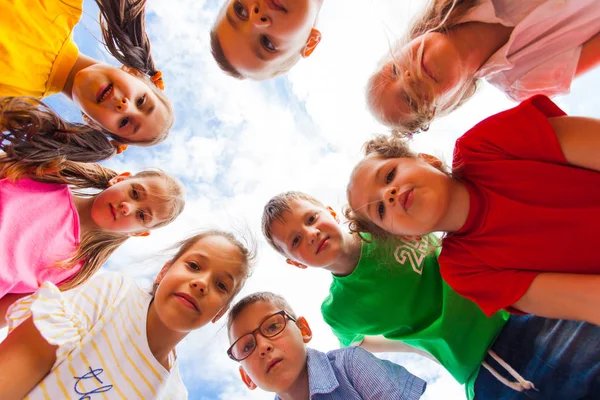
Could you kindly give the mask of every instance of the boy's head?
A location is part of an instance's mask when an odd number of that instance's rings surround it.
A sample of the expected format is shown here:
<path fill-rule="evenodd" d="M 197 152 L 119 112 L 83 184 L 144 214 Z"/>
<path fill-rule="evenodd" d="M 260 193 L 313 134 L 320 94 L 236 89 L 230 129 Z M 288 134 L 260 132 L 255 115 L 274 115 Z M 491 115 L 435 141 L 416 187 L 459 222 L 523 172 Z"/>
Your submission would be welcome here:
<path fill-rule="evenodd" d="M 302 58 L 310 55 L 321 39 L 321 34 L 314 26 L 323 0 L 227 0 L 224 5 L 210 34 L 212 54 L 222 70 L 234 77 L 242 79 L 247 77 L 256 80 L 269 79 L 287 72 Z"/>
<path fill-rule="evenodd" d="M 228 320 L 228 334 L 231 345 L 228 353 L 231 358 L 240 362 L 240 374 L 243 381 L 250 390 L 259 387 L 264 390 L 277 393 L 286 392 L 301 376 L 306 368 L 306 344 L 312 339 L 312 332 L 304 317 L 296 318 L 292 309 L 283 297 L 269 292 L 258 292 L 245 297 L 232 307 Z"/>
<path fill-rule="evenodd" d="M 327 207 L 313 197 L 302 192 L 290 191 L 275 196 L 265 205 L 262 220 L 262 228 L 264 236 L 272 247 L 287 258 L 287 262 L 300 268 L 313 267 L 327 267 L 337 261 L 342 254 L 343 248 L 344 235 L 336 214 L 331 207 Z"/>

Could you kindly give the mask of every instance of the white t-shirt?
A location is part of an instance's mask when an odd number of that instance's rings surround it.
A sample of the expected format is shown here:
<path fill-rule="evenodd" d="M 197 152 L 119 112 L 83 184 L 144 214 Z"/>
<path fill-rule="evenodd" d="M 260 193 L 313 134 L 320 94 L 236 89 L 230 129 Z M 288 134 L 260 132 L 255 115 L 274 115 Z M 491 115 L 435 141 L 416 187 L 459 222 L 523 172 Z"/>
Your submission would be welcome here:
<path fill-rule="evenodd" d="M 550 97 L 568 93 L 580 56 L 582 45 L 600 31 L 600 0 L 481 0 L 479 4 L 467 13 L 462 22 L 478 21 L 488 23 L 499 23 L 514 28 L 508 42 L 488 59 L 475 76 L 479 78 L 485 78 L 489 83 L 506 92 L 509 97 L 519 102 L 536 94 L 543 94 Z"/>
<path fill-rule="evenodd" d="M 171 354 L 171 371 L 166 370 L 155 358 L 149 349 L 146 334 L 147 313 L 152 296 L 143 291 L 132 281 L 118 274 L 107 273 L 96 276 L 83 285 L 66 292 L 60 292 L 52 283 L 46 282 L 36 293 L 17 302 L 8 309 L 9 332 L 32 315 L 36 327 L 48 342 L 58 346 L 56 354 L 57 359 L 50 372 L 28 395 L 26 399 L 162 399 L 187 399 L 187 392 L 179 376 L 175 353 Z"/>

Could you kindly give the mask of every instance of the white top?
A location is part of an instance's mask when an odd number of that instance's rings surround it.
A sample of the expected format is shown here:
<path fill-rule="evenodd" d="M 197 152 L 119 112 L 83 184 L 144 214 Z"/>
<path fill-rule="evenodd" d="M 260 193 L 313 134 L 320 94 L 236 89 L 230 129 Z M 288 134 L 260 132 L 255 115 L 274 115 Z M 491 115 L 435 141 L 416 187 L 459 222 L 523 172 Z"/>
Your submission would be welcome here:
<path fill-rule="evenodd" d="M 506 92 L 509 97 L 517 101 L 523 100 L 537 94 L 552 96 L 568 93 L 579 59 L 582 45 L 600 31 L 600 0 L 481 0 L 480 4 L 467 13 L 462 22 L 476 21 L 490 23 L 499 23 L 514 28 L 508 42 L 488 59 L 475 76 L 479 78 L 485 78 L 489 83 Z"/>
<path fill-rule="evenodd" d="M 174 352 L 171 356 L 171 371 L 166 370 L 155 358 L 149 349 L 146 334 L 147 313 L 152 296 L 143 291 L 132 281 L 118 274 L 107 273 L 95 277 L 83 285 L 66 292 L 61 292 L 51 283 L 47 282 L 34 294 L 15 303 L 8 311 L 9 332 L 32 315 L 36 327 L 48 342 L 59 346 L 56 353 L 57 359 L 50 372 L 28 395 L 25 399 L 175 399 L 187 399 L 187 391 L 180 378 Z"/>

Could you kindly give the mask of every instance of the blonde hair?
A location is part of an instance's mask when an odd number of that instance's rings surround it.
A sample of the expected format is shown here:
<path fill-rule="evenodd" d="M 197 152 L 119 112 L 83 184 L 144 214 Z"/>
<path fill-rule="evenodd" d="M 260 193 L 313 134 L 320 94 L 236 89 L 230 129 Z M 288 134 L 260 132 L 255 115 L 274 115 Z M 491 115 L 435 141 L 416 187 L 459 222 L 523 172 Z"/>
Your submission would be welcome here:
<path fill-rule="evenodd" d="M 0 175 L 4 178 L 15 181 L 23 178 L 27 178 L 40 182 L 69 185 L 70 189 L 78 196 L 91 197 L 97 194 L 82 191 L 88 189 L 97 189 L 101 191 L 108 188 L 110 180 L 119 175 L 115 171 L 96 164 L 72 162 L 62 158 L 40 163 L 23 161 L 14 161 L 3 155 L 0 159 Z M 127 233 L 94 230 L 84 234 L 77 248 L 70 257 L 51 266 L 66 269 L 72 268 L 81 262 L 83 267 L 67 281 L 60 285 L 60 290 L 68 290 L 84 283 L 95 273 L 116 249 L 130 237 Z M 183 210 L 185 204 L 184 195 L 184 188 L 178 180 L 162 171 L 158 170 L 147 170 L 133 175 L 128 179 L 160 179 L 164 185 L 165 189 L 163 193 L 152 193 L 152 198 L 167 208 L 167 218 L 158 222 L 152 229 L 167 225 L 178 217 Z"/>
<path fill-rule="evenodd" d="M 386 85 L 386 77 L 380 69 L 369 78 L 366 92 L 368 106 L 373 115 L 381 122 L 394 128 L 396 134 L 409 136 L 415 133 L 428 130 L 431 122 L 434 118 L 446 115 L 459 107 L 471 97 L 477 90 L 479 83 L 477 79 L 472 77 L 461 84 L 460 88 L 451 96 L 440 99 L 434 99 L 428 103 L 422 100 L 414 104 L 408 104 L 413 108 L 412 112 L 398 119 L 394 119 L 384 115 L 381 109 L 382 105 L 381 95 L 383 89 Z M 433 32 L 446 33 L 460 25 L 462 19 L 470 9 L 477 5 L 479 0 L 431 0 L 422 13 L 414 19 L 406 34 L 396 43 L 396 49 L 401 49 L 414 39 Z M 412 73 L 422 76 L 421 60 L 423 55 L 424 39 L 418 49 L 417 66 L 411 66 Z M 394 53 L 391 49 L 390 54 L 384 57 L 382 65 L 388 62 L 391 55 L 392 62 L 397 65 Z M 423 97 L 420 93 L 414 93 L 409 86 L 406 89 L 411 99 Z M 429 89 L 429 98 L 433 98 L 433 92 Z"/>

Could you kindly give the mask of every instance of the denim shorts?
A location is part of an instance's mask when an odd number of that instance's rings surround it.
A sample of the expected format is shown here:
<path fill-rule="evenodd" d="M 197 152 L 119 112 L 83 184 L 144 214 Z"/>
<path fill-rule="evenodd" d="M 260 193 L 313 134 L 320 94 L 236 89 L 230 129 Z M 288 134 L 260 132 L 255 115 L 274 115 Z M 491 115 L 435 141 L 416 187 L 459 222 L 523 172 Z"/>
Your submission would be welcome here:
<path fill-rule="evenodd" d="M 488 370 L 482 367 L 475 383 L 475 400 L 524 400 L 528 399 L 551 400 L 600 400 L 600 326 L 582 322 L 548 319 L 530 315 L 522 316 L 512 315 L 491 348 L 525 379 L 533 383 L 538 391 L 530 390 L 523 392 L 518 392 L 506 386 L 495 378 Z M 516 381 L 488 354 L 485 359 L 492 368 L 511 381 Z"/>

